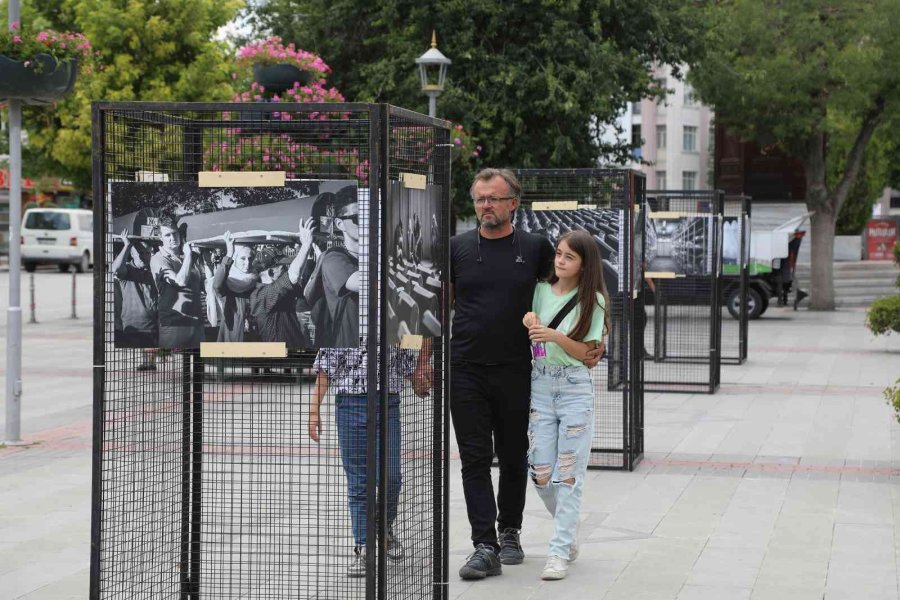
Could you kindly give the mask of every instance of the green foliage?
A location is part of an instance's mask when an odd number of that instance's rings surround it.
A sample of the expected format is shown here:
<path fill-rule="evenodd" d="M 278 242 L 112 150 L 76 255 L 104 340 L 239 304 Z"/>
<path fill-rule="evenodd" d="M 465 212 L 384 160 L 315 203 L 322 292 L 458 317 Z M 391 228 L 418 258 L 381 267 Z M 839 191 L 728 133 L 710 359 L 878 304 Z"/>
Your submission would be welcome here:
<path fill-rule="evenodd" d="M 648 74 L 652 61 L 679 65 L 694 56 L 699 24 L 679 0 L 648 0 L 547 2 L 543 0 L 446 0 L 442 2 L 343 0 L 257 0 L 249 17 L 257 31 L 275 34 L 321 56 L 335 70 L 331 81 L 352 101 L 388 102 L 426 113 L 428 100 L 422 92 L 414 60 L 427 50 L 433 30 L 437 32 L 439 49 L 452 60 L 445 92 L 438 99 L 438 115 L 463 125 L 483 146 L 479 162 L 472 160 L 469 170 L 481 165 L 524 167 L 587 167 L 604 158 L 627 160 L 631 148 L 602 144 L 598 132 L 612 126 L 626 102 L 659 92 Z M 471 211 L 468 189 L 472 174 L 454 166 L 455 205 L 458 215 Z"/>
<path fill-rule="evenodd" d="M 825 130 L 834 135 L 849 135 L 851 142 L 859 127 L 859 121 L 880 99 L 892 102 L 884 93 L 896 89 L 900 80 L 892 67 L 900 65 L 900 56 L 891 42 L 891 28 L 897 24 L 898 0 L 842 0 L 825 4 L 816 0 L 799 0 L 789 3 L 773 0 L 736 0 L 709 6 L 704 14 L 706 26 L 705 54 L 692 69 L 690 79 L 703 100 L 715 105 L 717 121 L 745 137 L 765 145 L 777 145 L 799 158 L 805 158 L 811 138 Z M 839 114 L 843 122 L 832 120 Z"/>
<path fill-rule="evenodd" d="M 868 166 L 872 157 L 866 157 L 861 165 L 859 174 L 840 209 L 836 224 L 836 235 L 860 235 L 864 229 L 866 224 L 871 217 L 872 208 L 878 197 L 873 188 L 878 185 L 869 176 Z M 832 168 L 831 172 L 837 177 L 837 173 Z"/>
<path fill-rule="evenodd" d="M 892 332 L 900 332 L 900 295 L 878 298 L 872 303 L 867 314 L 867 325 L 874 335 L 888 335 Z"/>
<path fill-rule="evenodd" d="M 894 385 L 885 389 L 883 393 L 886 400 L 892 407 L 895 412 L 896 419 L 900 422 L 900 379 L 897 379 Z"/>
<path fill-rule="evenodd" d="M 243 5 L 242 0 L 158 0 L 154 2 L 126 2 L 122 0 L 38 0 L 33 7 L 23 10 L 23 23 L 33 19 L 36 26 L 79 32 L 89 38 L 98 59 L 93 73 L 78 78 L 74 92 L 52 108 L 26 108 L 22 123 L 28 131 L 29 145 L 47 158 L 49 174 L 71 177 L 77 188 L 89 189 L 91 180 L 91 102 L 99 100 L 213 101 L 230 99 L 232 63 L 227 45 L 212 38 L 217 30 L 234 18 Z M 147 140 L 152 144 L 140 149 L 145 155 L 158 157 L 161 162 L 172 147 L 173 137 L 165 138 L 166 131 L 135 131 L 127 133 L 130 144 Z"/>
<path fill-rule="evenodd" d="M 900 239 L 895 244 L 893 248 L 893 254 L 895 263 L 900 267 Z M 900 287 L 900 283 L 898 283 L 898 287 Z"/>

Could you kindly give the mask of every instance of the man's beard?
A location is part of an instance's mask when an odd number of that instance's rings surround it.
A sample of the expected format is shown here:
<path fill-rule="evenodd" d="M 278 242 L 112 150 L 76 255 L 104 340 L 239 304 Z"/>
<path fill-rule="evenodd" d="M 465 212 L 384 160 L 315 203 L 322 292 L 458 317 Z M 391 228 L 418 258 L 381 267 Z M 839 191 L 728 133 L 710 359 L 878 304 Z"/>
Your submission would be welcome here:
<path fill-rule="evenodd" d="M 494 216 L 494 221 L 489 223 L 482 218 L 480 225 L 486 229 L 498 229 L 505 225 L 510 220 L 503 220 L 499 219 L 496 215 L 492 215 Z"/>

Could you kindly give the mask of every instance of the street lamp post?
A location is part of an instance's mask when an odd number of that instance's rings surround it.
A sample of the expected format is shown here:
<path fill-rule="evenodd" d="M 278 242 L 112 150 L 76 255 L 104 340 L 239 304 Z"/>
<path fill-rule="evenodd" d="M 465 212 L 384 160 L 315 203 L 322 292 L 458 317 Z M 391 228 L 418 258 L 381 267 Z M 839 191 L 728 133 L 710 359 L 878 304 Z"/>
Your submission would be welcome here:
<path fill-rule="evenodd" d="M 4 443 L 8 445 L 17 445 L 22 444 L 20 423 L 22 386 L 21 375 L 21 339 L 22 335 L 20 289 L 20 238 L 21 216 L 21 127 L 22 101 L 17 99 L 7 99 L 9 118 L 9 232 L 9 298 L 7 315 L 6 398 L 6 418 Z M 10 0 L 8 6 L 9 24 L 10 30 L 20 21 L 19 0 Z"/>
<path fill-rule="evenodd" d="M 414 61 L 419 67 L 420 78 L 423 92 L 429 96 L 429 117 L 436 117 L 436 99 L 444 89 L 447 70 L 452 61 L 442 54 L 437 48 L 436 34 L 433 30 L 431 48 Z"/>

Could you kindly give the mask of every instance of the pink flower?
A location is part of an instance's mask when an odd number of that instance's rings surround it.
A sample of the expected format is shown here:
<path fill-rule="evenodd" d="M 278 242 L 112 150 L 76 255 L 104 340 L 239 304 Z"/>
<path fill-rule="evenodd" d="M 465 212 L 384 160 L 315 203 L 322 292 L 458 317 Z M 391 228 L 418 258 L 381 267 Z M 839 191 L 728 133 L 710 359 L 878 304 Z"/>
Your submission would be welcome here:
<path fill-rule="evenodd" d="M 20 36 L 18 35 L 13 35 L 12 38 L 13 42 L 17 44 L 22 43 L 22 40 Z"/>
<path fill-rule="evenodd" d="M 10 29 L 14 31 L 18 31 L 20 28 L 20 22 L 18 21 L 13 21 L 10 25 Z"/>
<path fill-rule="evenodd" d="M 454 138 L 454 142 L 456 146 L 462 145 L 462 141 L 459 137 L 455 137 L 457 138 Z"/>
<path fill-rule="evenodd" d="M 235 80 L 237 79 L 237 74 L 238 73 L 234 72 L 232 74 L 232 79 Z"/>

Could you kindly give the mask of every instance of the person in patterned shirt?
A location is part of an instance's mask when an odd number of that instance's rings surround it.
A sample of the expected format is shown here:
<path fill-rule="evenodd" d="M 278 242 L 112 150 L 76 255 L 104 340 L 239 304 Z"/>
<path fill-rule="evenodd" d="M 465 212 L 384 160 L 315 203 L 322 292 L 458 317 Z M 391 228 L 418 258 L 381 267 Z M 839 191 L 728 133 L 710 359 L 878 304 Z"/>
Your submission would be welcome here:
<path fill-rule="evenodd" d="M 318 443 L 322 432 L 320 405 L 331 387 L 335 395 L 335 418 L 342 463 L 348 482 L 348 501 L 355 546 L 347 577 L 364 577 L 366 572 L 365 550 L 367 541 L 367 409 L 367 352 L 364 342 L 357 348 L 328 348 L 319 350 L 314 363 L 317 377 L 310 409 L 308 431 L 312 440 Z M 388 397 L 387 472 L 387 525 L 386 554 L 389 559 L 400 562 L 404 557 L 403 547 L 393 532 L 402 482 L 400 459 L 400 393 L 406 380 L 410 380 L 417 396 L 424 397 L 430 392 L 431 382 L 429 364 L 430 352 L 419 352 L 418 359 L 414 351 L 391 347 L 388 364 L 389 393 Z M 377 416 L 376 429 L 380 426 L 380 415 Z M 380 453 L 376 444 L 376 457 Z"/>

